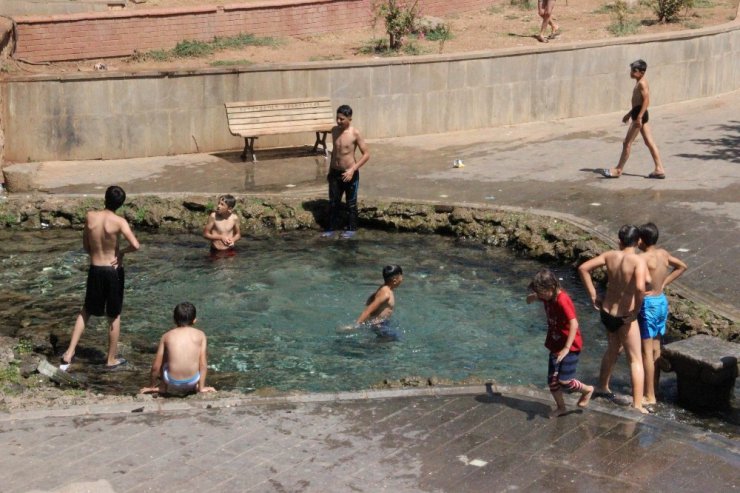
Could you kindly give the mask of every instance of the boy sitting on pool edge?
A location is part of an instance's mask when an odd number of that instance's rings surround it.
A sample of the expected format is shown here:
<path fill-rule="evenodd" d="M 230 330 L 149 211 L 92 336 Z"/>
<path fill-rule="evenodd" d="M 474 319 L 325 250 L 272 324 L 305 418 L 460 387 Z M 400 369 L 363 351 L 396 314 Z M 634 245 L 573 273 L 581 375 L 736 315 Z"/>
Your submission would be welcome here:
<path fill-rule="evenodd" d="M 206 386 L 207 363 L 207 339 L 203 331 L 192 327 L 196 320 L 196 309 L 194 305 L 188 302 L 178 303 L 174 310 L 174 320 L 176 327 L 165 333 L 160 340 L 155 358 L 151 370 L 150 387 L 141 388 L 140 393 L 153 393 L 177 395 L 182 395 L 193 393 L 215 392 L 215 388 Z"/>

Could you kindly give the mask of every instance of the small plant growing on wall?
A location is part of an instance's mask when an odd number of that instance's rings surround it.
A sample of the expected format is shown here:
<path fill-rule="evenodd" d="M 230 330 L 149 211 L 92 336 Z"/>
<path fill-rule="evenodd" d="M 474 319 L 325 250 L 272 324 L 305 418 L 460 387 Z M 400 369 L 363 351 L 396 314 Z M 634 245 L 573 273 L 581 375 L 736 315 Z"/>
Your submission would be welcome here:
<path fill-rule="evenodd" d="M 392 50 L 398 50 L 402 47 L 405 35 L 406 36 L 414 30 L 419 13 L 417 8 L 418 0 L 414 0 L 413 3 L 394 0 L 375 0 L 372 5 L 373 14 L 373 28 L 379 19 L 383 19 L 387 33 L 389 37 L 389 48 Z"/>

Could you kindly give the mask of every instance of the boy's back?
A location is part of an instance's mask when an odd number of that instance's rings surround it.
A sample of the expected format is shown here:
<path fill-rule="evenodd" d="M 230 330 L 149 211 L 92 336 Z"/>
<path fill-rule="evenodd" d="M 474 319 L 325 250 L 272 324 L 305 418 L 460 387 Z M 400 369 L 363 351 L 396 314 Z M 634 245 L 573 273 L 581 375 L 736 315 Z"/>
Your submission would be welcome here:
<path fill-rule="evenodd" d="M 205 355 L 206 337 L 203 331 L 192 327 L 186 326 L 172 329 L 162 336 L 162 343 L 164 346 L 164 361 L 167 365 L 168 373 L 175 379 L 182 380 L 190 378 L 200 370 L 201 359 L 201 355 Z"/>
<path fill-rule="evenodd" d="M 119 246 L 119 235 L 123 233 L 132 244 L 133 242 L 127 236 L 133 236 L 127 222 L 108 209 L 100 211 L 91 211 L 87 213 L 85 228 L 84 245 L 90 256 L 90 261 L 92 265 L 99 266 L 110 266 L 116 263 Z"/>
<path fill-rule="evenodd" d="M 640 271 L 645 267 L 644 260 L 634 253 L 629 253 L 622 251 L 611 251 L 606 254 L 605 259 L 609 281 L 606 296 L 603 303 L 603 309 L 612 315 L 624 315 L 634 310 L 637 304 L 635 299 L 639 292 L 644 291 L 644 273 Z"/>

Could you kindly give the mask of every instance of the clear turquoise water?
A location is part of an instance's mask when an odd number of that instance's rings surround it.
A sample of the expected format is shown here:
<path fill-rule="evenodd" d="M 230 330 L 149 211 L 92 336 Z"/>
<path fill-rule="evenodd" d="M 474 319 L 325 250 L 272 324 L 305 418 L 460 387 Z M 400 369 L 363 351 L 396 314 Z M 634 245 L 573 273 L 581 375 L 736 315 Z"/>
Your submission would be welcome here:
<path fill-rule="evenodd" d="M 243 239 L 237 256 L 214 261 L 208 258 L 206 243 L 196 235 L 141 235 L 142 250 L 126 258 L 127 282 L 121 337 L 123 355 L 141 365 L 143 375 L 159 336 L 170 327 L 173 305 L 186 300 L 197 305 L 199 326 L 209 335 L 209 365 L 219 387 L 243 390 L 271 387 L 283 390 L 333 391 L 367 388 L 384 380 L 409 376 L 438 377 L 459 381 L 469 377 L 489 378 L 501 383 L 544 386 L 546 373 L 545 320 L 541 303 L 525 304 L 526 285 L 542 264 L 514 257 L 507 250 L 462 243 L 444 237 L 362 231 L 359 241 L 321 240 L 313 233 L 288 234 L 264 239 Z M 80 232 L 49 231 L 4 238 L 0 282 L 4 288 L 29 297 L 24 316 L 39 330 L 56 332 L 66 345 L 75 315 L 83 301 L 87 258 L 80 246 Z M 380 342 L 372 332 L 338 333 L 337 328 L 353 322 L 362 310 L 366 299 L 382 281 L 381 268 L 390 262 L 402 265 L 406 280 L 397 290 L 393 320 L 401 339 L 394 342 Z M 605 342 L 595 314 L 570 268 L 555 269 L 575 301 L 586 345 L 579 364 L 579 378 L 594 382 Z M 105 322 L 100 319 L 83 337 L 79 353 L 84 367 L 85 347 L 105 350 Z"/>
<path fill-rule="evenodd" d="M 98 391 L 132 393 L 147 384 L 149 367 L 160 335 L 172 326 L 172 309 L 179 301 L 192 301 L 198 309 L 198 324 L 209 336 L 209 383 L 222 390 L 249 391 L 267 387 L 288 391 L 340 391 L 367 388 L 384 380 L 412 376 L 444 378 L 459 381 L 473 377 L 505 384 L 546 387 L 547 350 L 543 347 L 546 323 L 541 303 L 525 304 L 526 285 L 542 264 L 514 257 L 506 249 L 484 247 L 442 237 L 361 231 L 359 241 L 322 240 L 308 232 L 241 241 L 238 256 L 214 261 L 208 258 L 208 246 L 198 235 L 139 235 L 143 250 L 126 258 L 127 279 L 120 350 L 130 363 L 124 372 L 100 372 L 107 346 L 105 318 L 94 319 L 80 341 L 73 369 L 76 376 Z M 46 350 L 52 362 L 66 348 L 74 321 L 83 301 L 88 258 L 81 248 L 81 232 L 67 231 L 16 232 L 0 231 L 0 334 L 19 335 L 43 341 L 58 339 L 56 351 Z M 393 319 L 401 338 L 396 342 L 380 342 L 372 332 L 338 333 L 337 328 L 352 323 L 362 310 L 366 299 L 382 281 L 381 268 L 390 262 L 403 265 L 405 281 L 396 291 L 396 309 Z M 573 269 L 554 268 L 576 305 L 585 347 L 579 361 L 578 378 L 591 385 L 597 381 L 600 359 L 606 344 L 604 333 Z M 735 405 L 730 411 L 699 416 L 674 406 L 676 389 L 674 373 L 661 379 L 661 394 L 665 400 L 658 405 L 657 415 L 707 428 L 733 437 L 737 436 L 740 413 Z M 624 357 L 619 360 L 612 381 L 612 389 L 629 395 L 630 390 Z"/>

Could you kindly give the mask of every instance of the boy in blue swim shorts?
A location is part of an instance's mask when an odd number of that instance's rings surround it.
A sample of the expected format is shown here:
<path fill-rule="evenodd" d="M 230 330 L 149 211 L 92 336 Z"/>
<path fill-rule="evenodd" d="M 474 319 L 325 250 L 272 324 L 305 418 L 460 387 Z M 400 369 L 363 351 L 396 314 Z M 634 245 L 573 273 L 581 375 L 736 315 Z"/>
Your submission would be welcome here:
<path fill-rule="evenodd" d="M 548 322 L 548 328 L 545 345 L 550 352 L 548 367 L 548 385 L 556 403 L 557 407 L 551 411 L 550 417 L 558 417 L 567 413 L 563 395 L 563 388 L 569 392 L 578 392 L 582 395 L 578 401 L 578 407 L 585 408 L 588 404 L 594 392 L 594 387 L 582 383 L 575 378 L 578 359 L 583 345 L 582 338 L 573 302 L 566 292 L 562 289 L 555 275 L 546 268 L 537 273 L 529 286 L 530 293 L 526 299 L 528 305 L 538 299 L 543 303 Z"/>
<path fill-rule="evenodd" d="M 645 404 L 653 404 L 657 403 L 655 391 L 658 386 L 659 374 L 656 368 L 656 362 L 660 356 L 661 339 L 665 332 L 668 313 L 668 303 L 664 291 L 665 287 L 683 274 L 687 268 L 686 264 L 662 248 L 656 246 L 659 235 L 657 226 L 651 222 L 639 226 L 640 239 L 638 245 L 643 252 L 642 256 L 645 258 L 651 281 L 646 291 L 638 318 L 638 322 L 642 341 L 642 351 L 645 379 Z"/>
<path fill-rule="evenodd" d="M 206 350 L 207 346 L 207 339 L 203 331 L 192 327 L 196 320 L 196 309 L 190 302 L 178 303 L 174 310 L 174 320 L 176 327 L 165 333 L 161 338 L 151 370 L 150 387 L 141 388 L 141 393 L 154 393 L 174 395 L 182 395 L 193 393 L 215 392 L 215 388 L 206 386 L 207 362 Z"/>

